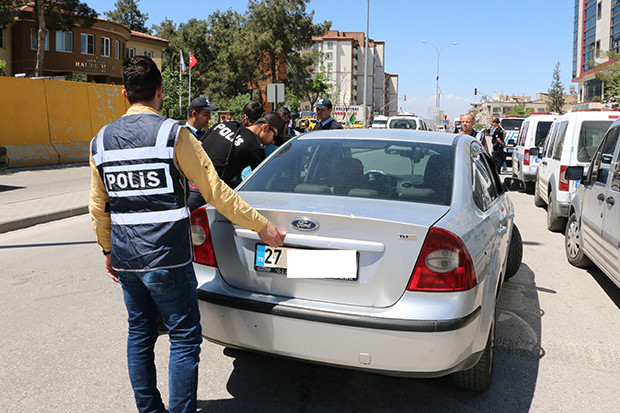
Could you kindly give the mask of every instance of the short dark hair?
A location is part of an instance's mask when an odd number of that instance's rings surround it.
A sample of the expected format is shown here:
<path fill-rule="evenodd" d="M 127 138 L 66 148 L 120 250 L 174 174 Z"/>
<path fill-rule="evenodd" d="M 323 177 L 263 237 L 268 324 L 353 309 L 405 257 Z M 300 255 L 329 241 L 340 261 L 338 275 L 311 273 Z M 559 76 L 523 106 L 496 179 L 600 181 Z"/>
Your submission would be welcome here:
<path fill-rule="evenodd" d="M 127 98 L 132 105 L 137 102 L 150 101 L 154 99 L 157 88 L 162 85 L 162 80 L 161 73 L 159 69 L 152 59 L 146 56 L 136 56 L 127 59 L 123 62 L 122 71 L 123 84 L 127 94 Z"/>
<path fill-rule="evenodd" d="M 291 118 L 291 113 L 289 109 L 283 106 L 280 107 L 276 109 L 276 111 L 277 114 L 284 118 L 285 117 Z"/>
<path fill-rule="evenodd" d="M 243 112 L 251 123 L 255 123 L 262 115 L 263 117 L 264 110 L 263 106 L 259 102 L 251 101 L 246 104 L 243 109 Z"/>
<path fill-rule="evenodd" d="M 267 124 L 275 128 L 279 136 L 284 133 L 285 121 L 281 116 L 274 112 L 267 112 L 255 122 L 255 125 Z"/>

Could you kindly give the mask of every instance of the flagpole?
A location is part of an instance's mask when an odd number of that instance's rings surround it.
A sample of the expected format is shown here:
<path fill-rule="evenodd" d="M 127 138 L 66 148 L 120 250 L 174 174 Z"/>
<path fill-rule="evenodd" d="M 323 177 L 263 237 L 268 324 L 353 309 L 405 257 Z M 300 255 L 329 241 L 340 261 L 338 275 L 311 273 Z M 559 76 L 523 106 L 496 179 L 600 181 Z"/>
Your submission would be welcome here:
<path fill-rule="evenodd" d="M 190 64 L 189 73 L 189 79 L 188 96 L 188 101 L 191 101 L 191 66 Z"/>

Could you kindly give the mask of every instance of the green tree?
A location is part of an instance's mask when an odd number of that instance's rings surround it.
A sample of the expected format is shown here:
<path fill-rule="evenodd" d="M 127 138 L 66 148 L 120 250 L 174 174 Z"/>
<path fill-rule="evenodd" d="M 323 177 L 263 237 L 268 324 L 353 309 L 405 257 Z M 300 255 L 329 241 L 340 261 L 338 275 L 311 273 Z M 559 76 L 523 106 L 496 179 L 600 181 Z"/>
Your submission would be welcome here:
<path fill-rule="evenodd" d="M 162 83 L 164 91 L 161 110 L 164 115 L 175 119 L 182 120 L 186 119 L 186 109 L 189 105 L 188 90 L 188 77 L 184 76 L 179 80 L 178 72 L 168 67 L 163 69 L 162 74 Z M 179 96 L 181 103 L 179 106 Z"/>
<path fill-rule="evenodd" d="M 15 2 L 12 0 L 0 0 L 0 25 L 5 27 L 13 23 L 19 12 L 19 10 L 13 3 Z"/>
<path fill-rule="evenodd" d="M 232 119 L 242 120 L 243 116 L 243 108 L 251 99 L 250 93 L 241 93 L 229 98 L 222 98 L 217 102 L 216 106 L 221 110 L 230 111 Z"/>
<path fill-rule="evenodd" d="M 307 52 L 303 53 L 297 53 L 291 54 L 287 60 L 287 77 L 285 83 L 289 92 L 300 100 L 308 100 L 313 107 L 318 98 L 325 95 L 330 86 L 326 81 L 326 76 L 323 72 L 314 73 L 313 68 L 318 65 L 320 58 L 320 52 Z"/>
<path fill-rule="evenodd" d="M 517 105 L 511 110 L 507 112 L 506 113 L 507 116 L 512 116 L 525 117 L 529 116 L 530 113 L 534 111 L 534 109 L 532 108 L 526 108 L 525 104 L 520 104 L 522 105 Z"/>
<path fill-rule="evenodd" d="M 35 72 L 35 76 L 41 76 L 43 71 L 45 40 L 46 36 L 53 31 L 69 31 L 77 24 L 83 27 L 91 27 L 94 23 L 98 13 L 87 5 L 76 0 L 34 0 L 34 8 L 35 28 L 37 31 L 37 50 Z M 26 4 L 26 1 L 16 1 L 14 5 Z"/>
<path fill-rule="evenodd" d="M 4 70 L 6 66 L 6 62 L 4 60 L 0 59 L 0 75 L 4 76 Z"/>
<path fill-rule="evenodd" d="M 280 65 L 288 60 L 291 55 L 312 45 L 312 37 L 324 34 L 331 27 L 331 22 L 324 22 L 320 24 L 313 24 L 314 11 L 307 13 L 306 9 L 310 0 L 249 0 L 247 18 L 249 46 L 257 53 L 260 67 L 267 68 L 273 82 L 280 80 L 281 69 Z"/>
<path fill-rule="evenodd" d="M 135 31 L 150 34 L 151 32 L 145 25 L 148 18 L 148 13 L 142 13 L 138 8 L 139 0 L 118 0 L 115 4 L 116 9 L 104 13 L 110 20 L 124 25 Z"/>
<path fill-rule="evenodd" d="M 548 90 L 548 96 L 547 111 L 550 112 L 563 114 L 563 107 L 565 104 L 565 99 L 564 97 L 565 93 L 564 86 L 560 78 L 560 64 L 558 61 L 553 72 L 553 79 L 550 86 Z"/>
<path fill-rule="evenodd" d="M 604 96 L 607 98 L 615 97 L 617 101 L 620 96 L 620 61 L 620 54 L 612 50 L 611 50 L 606 53 L 609 60 L 616 61 L 611 64 L 596 64 L 593 62 L 587 62 L 591 65 L 594 66 L 595 76 L 598 80 L 602 81 L 604 85 Z"/>

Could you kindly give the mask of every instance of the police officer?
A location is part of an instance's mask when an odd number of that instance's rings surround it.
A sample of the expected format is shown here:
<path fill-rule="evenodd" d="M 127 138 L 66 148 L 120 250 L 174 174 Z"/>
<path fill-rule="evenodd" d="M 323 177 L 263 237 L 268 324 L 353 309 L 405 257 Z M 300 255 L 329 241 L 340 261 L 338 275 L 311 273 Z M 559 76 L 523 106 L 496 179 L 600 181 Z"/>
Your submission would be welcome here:
<path fill-rule="evenodd" d="M 493 150 L 492 155 L 493 160 L 497 173 L 500 174 L 502 167 L 504 155 L 504 145 L 505 147 L 504 138 L 505 134 L 503 128 L 501 127 L 499 119 L 495 118 L 492 122 L 493 130 L 491 135 L 492 137 L 492 146 Z"/>
<path fill-rule="evenodd" d="M 319 123 L 314 130 L 333 129 L 343 129 L 342 125 L 331 117 L 332 103 L 328 98 L 322 98 L 317 101 L 315 106 L 316 112 L 316 117 L 319 121 Z"/>
<path fill-rule="evenodd" d="M 282 245 L 285 234 L 247 204 L 218 177 L 209 158 L 186 126 L 158 114 L 163 95 L 161 73 L 151 58 L 138 56 L 127 60 L 122 66 L 123 94 L 131 105 L 125 115 L 101 129 L 90 145 L 91 182 L 90 213 L 98 242 L 103 250 L 106 275 L 122 285 L 129 325 L 127 352 L 129 374 L 139 412 L 164 412 L 165 408 L 157 388 L 153 349 L 158 335 L 158 313 L 162 315 L 170 337 L 169 410 L 175 412 L 197 412 L 196 400 L 199 354 L 202 339 L 196 290 L 197 284 L 192 264 L 189 211 L 185 201 L 187 178 L 197 184 L 206 200 L 231 220 L 246 228 L 256 231 L 263 242 L 275 247 Z"/>
<path fill-rule="evenodd" d="M 201 96 L 192 100 L 187 110 L 188 114 L 188 119 L 186 123 L 191 132 L 199 139 L 203 136 L 211 118 L 211 111 L 217 111 L 218 107 L 211 106 L 210 102 L 206 98 Z"/>

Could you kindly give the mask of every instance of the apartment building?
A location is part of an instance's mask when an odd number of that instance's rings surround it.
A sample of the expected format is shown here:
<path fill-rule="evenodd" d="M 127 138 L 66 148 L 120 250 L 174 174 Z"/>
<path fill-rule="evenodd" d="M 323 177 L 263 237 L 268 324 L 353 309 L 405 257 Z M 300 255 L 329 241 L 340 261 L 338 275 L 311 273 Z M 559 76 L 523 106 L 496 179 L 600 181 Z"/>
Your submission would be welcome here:
<path fill-rule="evenodd" d="M 330 93 L 335 106 L 334 117 L 343 120 L 352 114 L 359 118 L 362 114 L 364 94 L 365 36 L 363 32 L 343 32 L 336 30 L 330 30 L 326 35 L 313 38 L 314 44 L 314 49 L 320 52 L 322 57 L 315 68 L 315 72 L 325 74 L 328 82 L 331 86 Z M 367 98 L 368 112 L 387 115 L 396 114 L 398 93 L 398 74 L 385 73 L 385 42 L 368 38 L 368 44 Z"/>
<path fill-rule="evenodd" d="M 602 64 L 612 63 L 605 53 L 610 50 L 620 53 L 620 2 L 616 0 L 574 0 L 574 17 L 572 73 L 572 81 L 579 84 L 578 93 L 578 102 L 585 102 L 591 101 L 597 98 L 605 99 L 602 82 L 595 78 L 593 63 Z"/>

